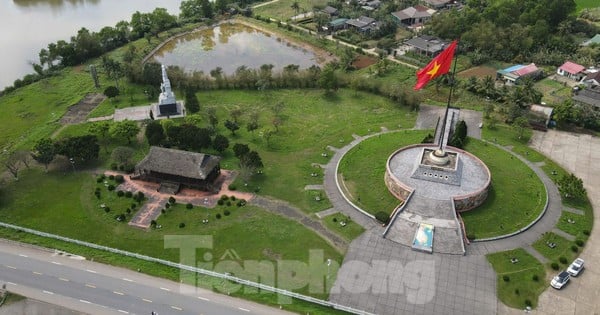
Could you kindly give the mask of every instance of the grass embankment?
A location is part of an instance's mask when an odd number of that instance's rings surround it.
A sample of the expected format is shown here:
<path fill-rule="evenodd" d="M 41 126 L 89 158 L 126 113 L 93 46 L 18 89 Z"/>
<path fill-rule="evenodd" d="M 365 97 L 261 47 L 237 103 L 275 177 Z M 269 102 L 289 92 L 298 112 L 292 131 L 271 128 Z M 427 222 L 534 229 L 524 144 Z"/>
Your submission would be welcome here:
<path fill-rule="evenodd" d="M 504 304 L 521 310 L 527 306 L 536 307 L 538 302 L 539 295 L 544 291 L 547 286 L 545 269 L 542 264 L 524 250 L 519 248 L 512 250 L 490 254 L 486 256 L 488 260 L 494 269 L 497 275 L 497 293 L 498 297 Z M 511 259 L 517 259 L 515 263 L 511 262 Z"/>
<path fill-rule="evenodd" d="M 379 135 L 365 140 L 350 150 L 342 159 L 339 164 L 338 173 L 341 187 L 346 191 L 346 196 L 356 205 L 366 211 L 374 215 L 380 211 L 391 213 L 401 202 L 390 193 L 383 179 L 386 169 L 386 164 L 387 160 L 391 154 L 400 148 L 411 144 L 420 143 L 429 131 L 399 131 L 401 132 Z"/>

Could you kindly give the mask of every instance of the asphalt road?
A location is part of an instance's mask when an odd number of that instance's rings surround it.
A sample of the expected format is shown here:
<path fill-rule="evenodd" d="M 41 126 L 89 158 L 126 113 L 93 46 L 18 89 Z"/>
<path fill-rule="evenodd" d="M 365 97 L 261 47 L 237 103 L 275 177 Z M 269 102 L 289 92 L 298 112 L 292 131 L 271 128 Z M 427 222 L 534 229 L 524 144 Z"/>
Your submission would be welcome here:
<path fill-rule="evenodd" d="M 166 314 L 201 314 L 205 315 L 214 314 L 223 315 L 244 314 L 291 314 L 277 309 L 201 289 L 154 277 L 133 271 L 88 261 L 78 257 L 68 256 L 45 250 L 23 246 L 16 244 L 0 241 L 0 284 L 5 284 L 8 290 L 39 300 L 63 306 L 73 310 L 93 314 L 150 314 L 154 311 L 161 315 Z"/>

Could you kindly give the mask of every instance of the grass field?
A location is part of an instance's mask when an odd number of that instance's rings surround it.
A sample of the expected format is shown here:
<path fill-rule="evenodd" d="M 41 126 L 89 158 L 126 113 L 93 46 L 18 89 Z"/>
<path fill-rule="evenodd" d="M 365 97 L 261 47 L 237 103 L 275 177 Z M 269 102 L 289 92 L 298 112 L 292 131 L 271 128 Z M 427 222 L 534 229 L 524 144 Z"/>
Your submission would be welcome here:
<path fill-rule="evenodd" d="M 486 257 L 494 269 L 497 275 L 497 293 L 498 297 L 504 304 L 517 309 L 523 309 L 528 305 L 536 308 L 539 295 L 544 291 L 547 286 L 546 275 L 544 266 L 532 256 L 522 249 L 516 249 L 503 252 L 499 252 L 487 255 Z M 519 261 L 512 264 L 511 259 L 516 259 Z"/>
<path fill-rule="evenodd" d="M 351 241 L 360 235 L 365 231 L 363 227 L 351 220 L 351 218 L 340 213 L 336 213 L 330 215 L 323 218 L 322 221 L 330 230 L 334 231 L 340 235 L 346 240 Z"/>
<path fill-rule="evenodd" d="M 541 212 L 545 203 L 546 196 L 542 182 L 530 168 L 512 155 L 493 146 L 474 139 L 470 139 L 465 149 L 480 158 L 488 167 L 492 175 L 492 186 L 486 200 L 482 205 L 475 209 L 461 214 L 466 225 L 467 235 L 471 235 L 477 238 L 483 238 L 515 232 L 532 222 Z"/>
<path fill-rule="evenodd" d="M 584 9 L 588 8 L 590 9 L 599 7 L 599 5 L 597 1 L 595 0 L 575 0 L 575 2 L 577 6 L 577 12 L 579 12 Z"/>
<path fill-rule="evenodd" d="M 537 251 L 547 258 L 552 262 L 559 262 L 560 257 L 566 258 L 567 262 L 565 263 L 560 263 L 561 269 L 566 269 L 566 267 L 572 260 L 578 256 L 578 252 L 572 251 L 571 246 L 576 244 L 554 233 L 550 232 L 546 232 L 546 233 L 532 245 Z M 552 249 L 547 243 L 554 243 L 557 245 Z"/>
<path fill-rule="evenodd" d="M 253 14 L 272 18 L 283 21 L 286 21 L 297 14 L 295 10 L 291 8 L 294 1 L 290 0 L 281 0 L 276 2 L 258 7 L 258 8 L 253 9 Z M 298 4 L 300 8 L 298 14 L 306 12 L 311 12 L 315 6 L 324 7 L 328 4 L 326 0 L 297 0 Z"/>
<path fill-rule="evenodd" d="M 401 131 L 399 132 L 380 135 L 363 141 L 348 152 L 339 163 L 338 173 L 342 182 L 340 184 L 345 188 L 348 198 L 359 207 L 373 215 L 380 211 L 390 213 L 400 204 L 400 200 L 394 197 L 389 191 L 384 181 L 387 160 L 393 152 L 404 146 L 421 142 L 428 132 L 426 131 Z"/>

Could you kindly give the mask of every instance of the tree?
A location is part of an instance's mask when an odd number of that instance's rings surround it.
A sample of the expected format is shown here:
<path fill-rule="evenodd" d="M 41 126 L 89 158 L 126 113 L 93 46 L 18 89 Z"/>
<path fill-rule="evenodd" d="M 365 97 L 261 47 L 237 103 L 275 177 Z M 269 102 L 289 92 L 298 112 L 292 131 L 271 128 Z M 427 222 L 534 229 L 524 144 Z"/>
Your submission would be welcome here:
<path fill-rule="evenodd" d="M 14 152 L 14 154 L 15 158 L 21 162 L 25 167 L 29 169 L 29 164 L 31 161 L 32 156 L 31 156 L 30 152 L 23 150 L 18 150 Z"/>
<path fill-rule="evenodd" d="M 247 131 L 252 133 L 257 129 L 259 128 L 259 125 L 257 121 L 249 121 L 246 126 Z"/>
<path fill-rule="evenodd" d="M 200 128 L 194 125 L 184 124 L 179 127 L 179 131 L 175 137 L 178 144 L 182 149 L 190 149 L 199 151 L 203 148 L 208 148 L 211 144 L 210 131 L 205 128 Z"/>
<path fill-rule="evenodd" d="M 226 120 L 224 124 L 225 127 L 231 131 L 232 135 L 235 135 L 235 131 L 239 129 L 240 128 L 238 124 L 234 121 Z"/>
<path fill-rule="evenodd" d="M 225 151 L 229 146 L 229 140 L 225 136 L 218 134 L 217 134 L 213 140 L 212 143 L 213 148 L 219 152 L 221 153 Z"/>
<path fill-rule="evenodd" d="M 130 165 L 132 159 L 135 153 L 135 152 L 132 148 L 121 146 L 119 146 L 114 149 L 111 154 L 111 159 L 117 163 L 121 165 Z"/>
<path fill-rule="evenodd" d="M 291 7 L 295 12 L 296 15 L 300 14 L 299 13 L 300 7 L 298 1 L 294 1 L 291 6 Z"/>
<path fill-rule="evenodd" d="M 100 121 L 92 124 L 89 126 L 88 131 L 92 134 L 96 135 L 98 138 L 100 143 L 103 144 L 106 152 L 108 147 L 108 142 L 107 140 L 109 133 L 110 124 L 108 122 L 104 121 Z"/>
<path fill-rule="evenodd" d="M 339 84 L 338 79 L 335 74 L 334 69 L 331 65 L 328 65 L 322 70 L 317 83 L 318 83 L 319 87 L 323 89 L 328 93 L 331 91 L 333 91 L 337 90 Z"/>
<path fill-rule="evenodd" d="M 558 185 L 559 190 L 561 194 L 564 198 L 570 199 L 576 201 L 583 201 L 586 196 L 586 191 L 584 187 L 583 188 L 583 183 L 581 179 L 576 177 L 572 172 L 570 175 L 565 175 L 559 180 Z"/>
<path fill-rule="evenodd" d="M 96 135 L 85 135 L 81 136 L 78 136 L 60 139 L 59 141 L 55 142 L 56 150 L 57 154 L 62 155 L 70 159 L 73 159 L 73 162 L 84 162 L 97 159 L 99 154 L 99 147 Z"/>
<path fill-rule="evenodd" d="M 53 141 L 49 138 L 44 138 L 39 140 L 36 144 L 32 153 L 32 157 L 38 162 L 44 164 L 46 173 L 49 167 L 48 166 L 53 160 L 56 154 L 56 150 Z"/>
<path fill-rule="evenodd" d="M 147 124 L 145 131 L 145 135 L 150 145 L 160 145 L 166 140 L 166 136 L 162 125 L 157 121 L 151 121 L 151 122 Z"/>
<path fill-rule="evenodd" d="M 232 108 L 229 113 L 234 123 L 239 123 L 239 119 L 243 113 L 243 110 L 240 108 L 236 106 L 237 107 Z"/>
<path fill-rule="evenodd" d="M 515 119 L 513 123 L 513 127 L 517 132 L 518 138 L 520 139 L 523 137 L 525 130 L 529 123 L 527 118 L 523 116 L 520 116 Z"/>
<path fill-rule="evenodd" d="M 247 144 L 236 143 L 233 147 L 233 150 L 234 154 L 237 158 L 241 158 L 241 157 L 249 152 L 250 152 L 250 150 Z"/>
<path fill-rule="evenodd" d="M 216 109 L 214 107 L 211 107 L 207 108 L 207 115 L 209 119 L 209 122 L 213 129 L 215 129 L 218 123 L 218 118 L 216 113 Z"/>
<path fill-rule="evenodd" d="M 18 172 L 20 168 L 21 160 L 13 153 L 11 153 L 3 162 L 8 171 L 12 174 L 16 181 L 17 179 L 18 181 Z"/>
<path fill-rule="evenodd" d="M 258 168 L 262 168 L 263 164 L 258 152 L 254 151 L 251 151 L 247 153 L 240 157 L 240 165 L 243 165 L 247 167 Z"/>
<path fill-rule="evenodd" d="M 193 114 L 198 112 L 200 109 L 200 105 L 196 95 L 195 90 L 188 88 L 185 93 L 185 106 L 189 114 Z"/>
<path fill-rule="evenodd" d="M 462 148 L 464 147 L 467 135 L 467 126 L 464 120 L 460 120 L 457 124 L 451 138 L 449 142 L 450 145 L 458 148 Z"/>
<path fill-rule="evenodd" d="M 136 136 L 139 133 L 140 129 L 136 122 L 128 120 L 122 120 L 124 121 L 117 122 L 112 125 L 109 130 L 109 134 L 114 138 L 121 139 L 126 139 L 128 144 L 131 144 L 131 138 Z"/>
<path fill-rule="evenodd" d="M 114 86 L 108 86 L 104 91 L 104 95 L 108 97 L 108 98 L 112 100 L 112 99 L 120 94 L 119 89 Z"/>

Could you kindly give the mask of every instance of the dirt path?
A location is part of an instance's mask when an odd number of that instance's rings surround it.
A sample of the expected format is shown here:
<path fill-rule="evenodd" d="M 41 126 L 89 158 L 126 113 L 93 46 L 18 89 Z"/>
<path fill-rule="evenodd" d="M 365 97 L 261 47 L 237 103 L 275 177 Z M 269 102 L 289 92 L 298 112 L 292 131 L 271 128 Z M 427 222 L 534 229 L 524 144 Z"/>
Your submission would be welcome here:
<path fill-rule="evenodd" d="M 54 138 L 65 128 L 69 125 L 73 124 L 77 124 L 86 122 L 86 119 L 90 112 L 95 108 L 106 98 L 103 94 L 95 93 L 88 94 L 76 104 L 69 107 L 65 113 L 58 122 L 62 125 L 59 129 L 55 130 L 50 137 Z"/>

